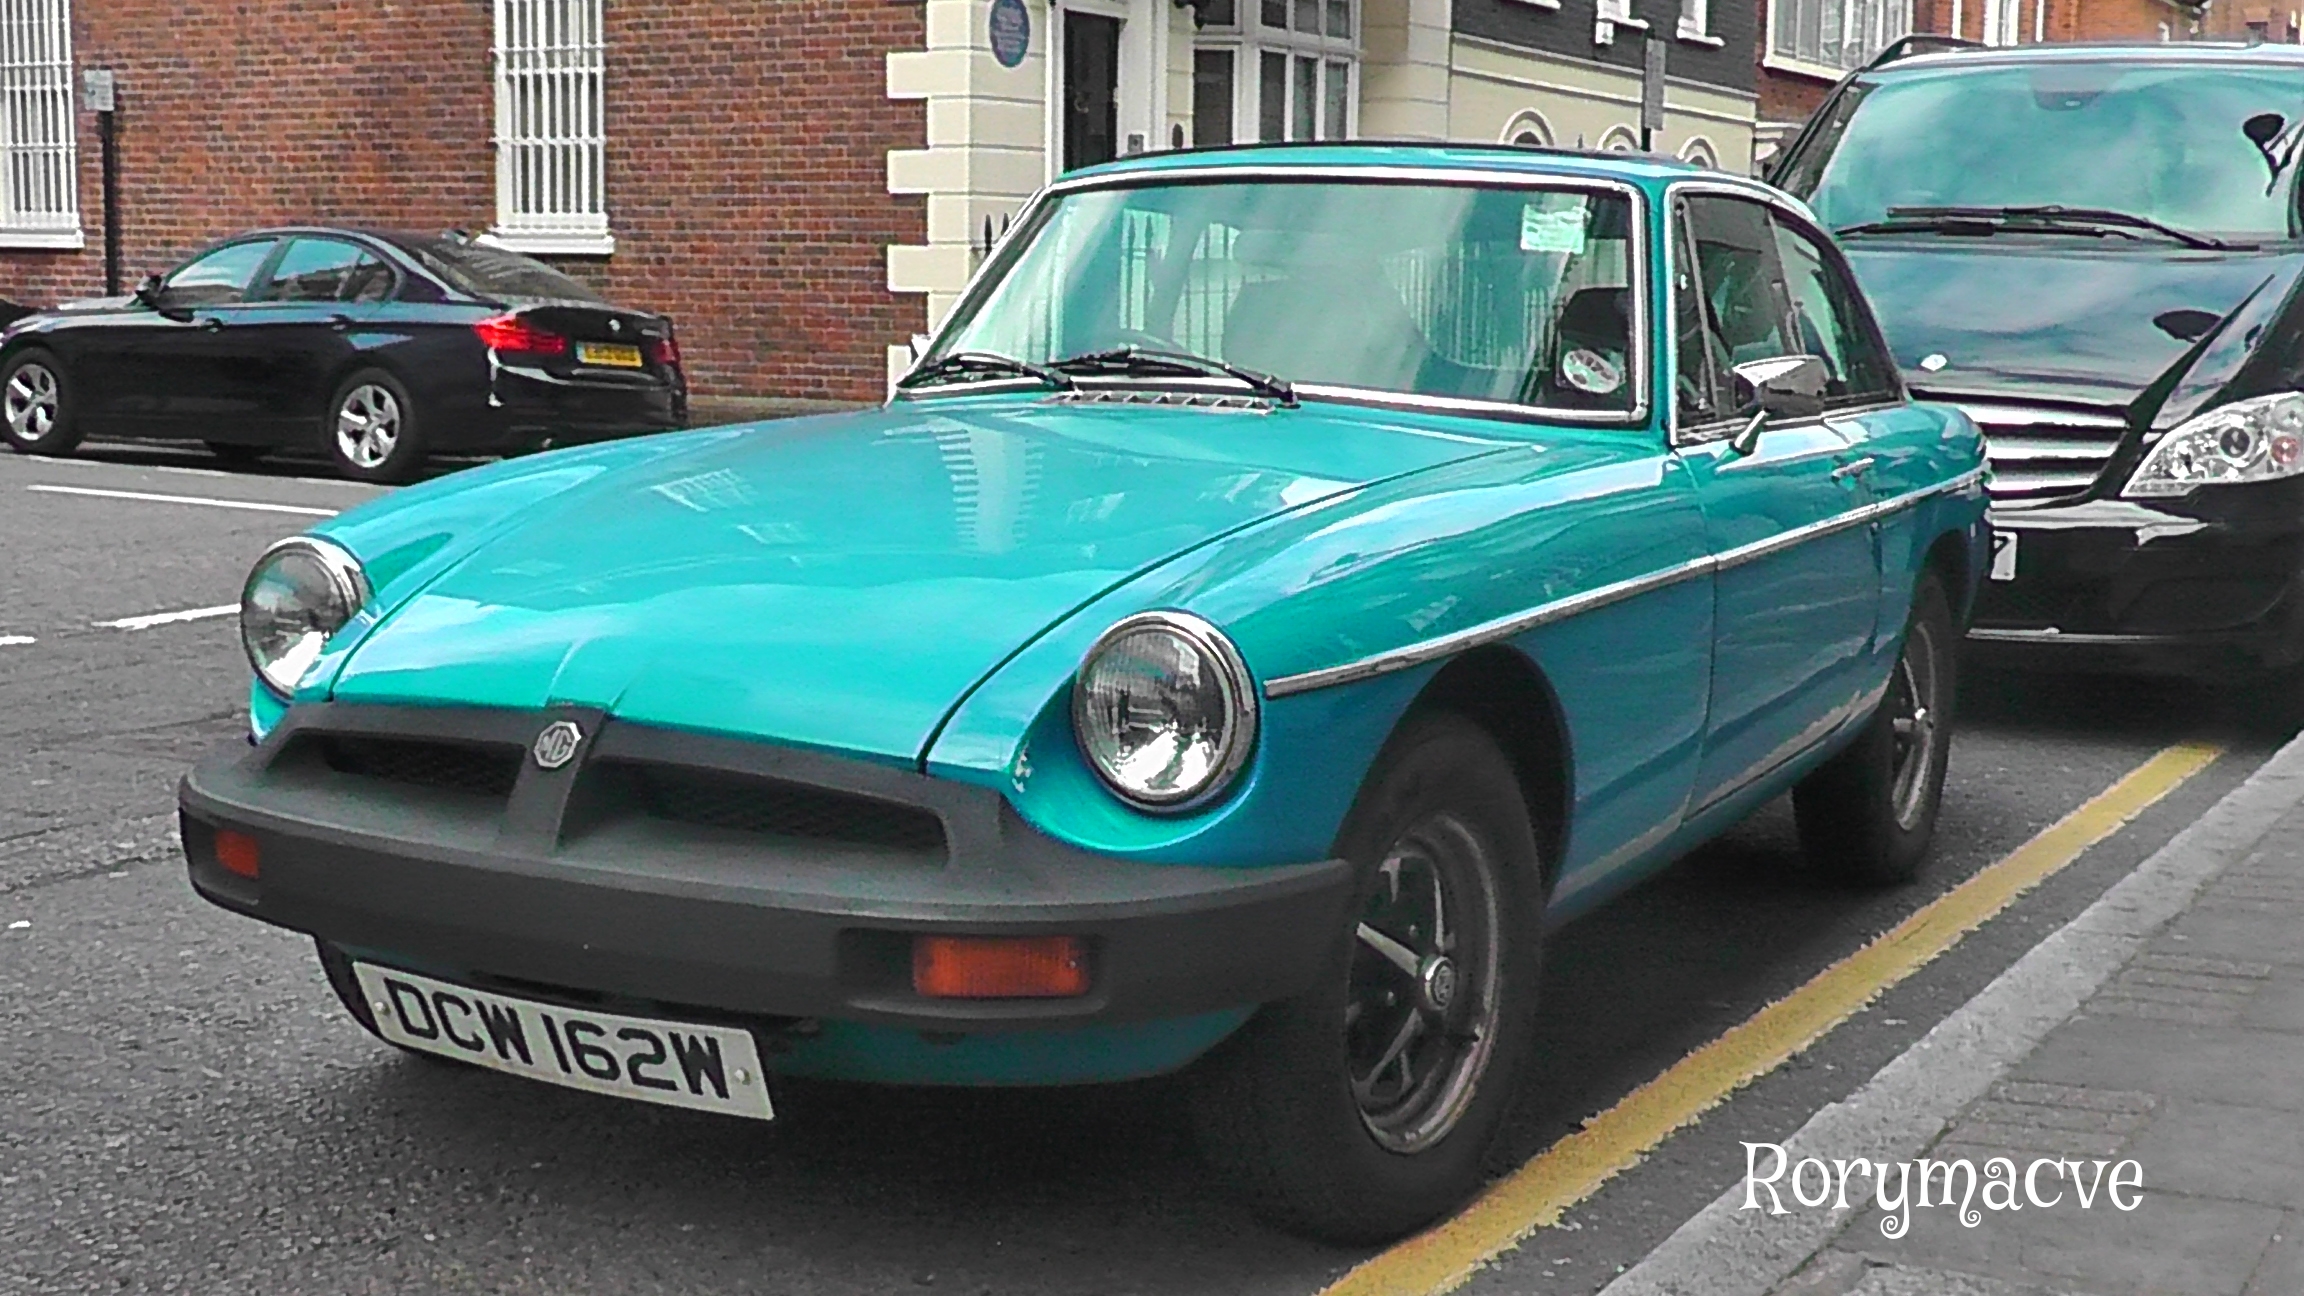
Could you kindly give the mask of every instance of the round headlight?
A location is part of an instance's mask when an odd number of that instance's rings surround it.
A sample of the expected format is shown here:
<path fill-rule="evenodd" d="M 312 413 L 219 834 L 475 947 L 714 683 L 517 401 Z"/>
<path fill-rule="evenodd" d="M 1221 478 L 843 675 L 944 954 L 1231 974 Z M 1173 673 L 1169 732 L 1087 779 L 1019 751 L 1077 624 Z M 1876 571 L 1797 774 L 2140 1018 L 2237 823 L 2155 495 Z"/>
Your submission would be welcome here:
<path fill-rule="evenodd" d="M 289 696 L 319 656 L 329 638 L 355 615 L 370 596 L 369 586 L 357 560 L 340 546 L 318 537 L 298 536 L 276 543 L 258 560 L 243 589 L 240 611 L 241 636 L 248 658 L 261 679 L 278 694 Z"/>
<path fill-rule="evenodd" d="M 1083 753 L 1102 780 L 1123 798 L 1146 809 L 1183 810 L 1219 794 L 1244 764 L 1254 742 L 1258 712 L 1251 679 L 1237 648 L 1212 624 L 1183 612 L 1157 611 L 1127 617 L 1105 632 L 1085 655 L 1075 683 L 1072 708 L 1075 731 Z"/>

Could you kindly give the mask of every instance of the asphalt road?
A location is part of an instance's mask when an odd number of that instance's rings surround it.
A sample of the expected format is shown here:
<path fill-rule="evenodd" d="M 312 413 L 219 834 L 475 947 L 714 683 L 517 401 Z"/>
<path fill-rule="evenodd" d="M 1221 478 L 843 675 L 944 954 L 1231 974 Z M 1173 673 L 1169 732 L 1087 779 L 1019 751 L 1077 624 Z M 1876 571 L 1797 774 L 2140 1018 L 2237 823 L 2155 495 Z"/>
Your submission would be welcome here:
<path fill-rule="evenodd" d="M 77 461 L 0 461 L 0 984 L 0 1292 L 611 1292 L 1313 1293 L 1361 1257 L 1265 1231 L 1203 1181 L 1164 1083 L 1073 1091 L 969 1093 L 787 1085 L 773 1127 L 626 1104 L 397 1055 L 343 1017 L 303 939 L 210 909 L 189 892 L 175 843 L 172 784 L 199 751 L 242 730 L 246 682 L 231 615 L 144 624 L 138 618 L 226 607 L 265 544 L 373 491 L 294 475 L 296 464 L 243 475 L 203 472 L 202 456 L 105 447 Z M 1545 1061 L 1525 1089 L 1499 1169 L 1526 1158 L 1686 1053 L 2026 839 L 2173 741 L 2225 742 L 2229 754 L 2014 909 L 1779 1072 L 1757 1082 L 1479 1280 L 1475 1291 L 1593 1291 L 1741 1173 L 1737 1137 L 1778 1137 L 1848 1090 L 2244 776 L 2285 734 L 2249 696 L 2115 681 L 1972 678 L 1933 865 L 1924 884 L 1880 895 L 1828 889 L 1802 876 L 1783 805 L 1554 941 L 1541 1010 Z M 209 497 L 292 512 L 125 498 L 121 493 Z"/>

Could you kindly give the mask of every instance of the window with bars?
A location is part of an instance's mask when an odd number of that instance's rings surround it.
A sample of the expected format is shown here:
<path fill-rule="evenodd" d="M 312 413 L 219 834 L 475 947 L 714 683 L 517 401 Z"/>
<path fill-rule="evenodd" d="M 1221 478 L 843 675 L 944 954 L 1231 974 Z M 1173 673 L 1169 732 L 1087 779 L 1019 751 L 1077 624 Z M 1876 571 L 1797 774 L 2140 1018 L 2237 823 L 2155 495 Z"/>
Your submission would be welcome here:
<path fill-rule="evenodd" d="M 0 0 L 0 246 L 77 247 L 83 243 L 79 219 L 69 0 Z"/>
<path fill-rule="evenodd" d="M 1833 76 L 1862 65 L 1886 45 L 1911 31 L 1911 0 L 1770 0 L 1768 64 Z"/>
<path fill-rule="evenodd" d="M 1300 141 L 1346 139 L 1355 125 L 1359 50 L 1357 31 L 1359 0 L 1204 0 L 1198 10 L 1203 29 L 1194 54 L 1193 142 L 1203 145 L 1256 141 Z"/>
<path fill-rule="evenodd" d="M 578 254 L 607 252 L 613 249 L 605 202 L 603 0 L 495 0 L 495 102 L 498 193 L 498 219 L 490 241 L 519 251 Z"/>

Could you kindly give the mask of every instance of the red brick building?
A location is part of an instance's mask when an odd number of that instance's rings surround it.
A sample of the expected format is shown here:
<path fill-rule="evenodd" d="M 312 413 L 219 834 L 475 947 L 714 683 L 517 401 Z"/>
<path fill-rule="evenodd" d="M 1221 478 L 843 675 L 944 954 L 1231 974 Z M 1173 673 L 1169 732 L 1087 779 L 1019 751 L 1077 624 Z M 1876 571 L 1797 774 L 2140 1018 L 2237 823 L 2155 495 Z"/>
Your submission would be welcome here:
<path fill-rule="evenodd" d="M 116 75 L 120 222 L 126 283 L 238 228 L 288 221 L 365 223 L 417 230 L 494 230 L 505 245 L 537 252 L 616 299 L 673 315 L 697 390 L 853 400 L 879 397 L 889 345 L 922 328 L 922 299 L 889 291 L 887 248 L 925 242 L 925 199 L 889 192 L 888 152 L 919 145 L 926 131 L 924 105 L 888 98 L 886 53 L 924 45 L 924 10 L 918 0 L 685 0 L 675 5 L 553 0 L 0 0 L 0 296 L 39 303 L 104 291 L 98 121 L 83 108 L 82 73 L 106 68 Z"/>

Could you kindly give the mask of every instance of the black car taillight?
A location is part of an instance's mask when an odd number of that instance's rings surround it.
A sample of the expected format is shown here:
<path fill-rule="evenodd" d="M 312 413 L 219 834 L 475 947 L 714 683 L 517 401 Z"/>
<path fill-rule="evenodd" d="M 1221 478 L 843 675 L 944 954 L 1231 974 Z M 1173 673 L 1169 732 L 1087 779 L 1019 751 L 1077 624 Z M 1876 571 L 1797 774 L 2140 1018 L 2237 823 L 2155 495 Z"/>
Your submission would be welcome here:
<path fill-rule="evenodd" d="M 663 337 L 651 339 L 647 345 L 648 356 L 652 361 L 669 368 L 680 368 L 681 360 L 679 347 L 674 336 L 667 334 Z"/>
<path fill-rule="evenodd" d="M 569 348 L 568 339 L 558 334 L 531 325 L 516 315 L 507 314 L 483 320 L 473 325 L 474 331 L 488 347 L 495 351 L 543 355 L 563 355 Z"/>

